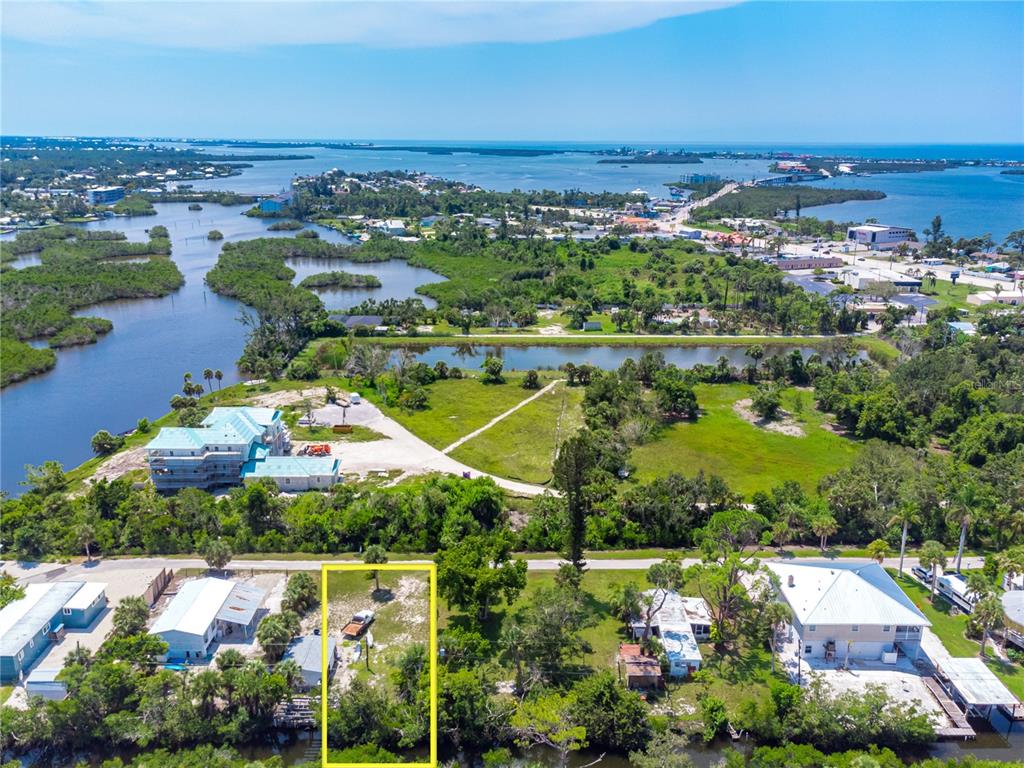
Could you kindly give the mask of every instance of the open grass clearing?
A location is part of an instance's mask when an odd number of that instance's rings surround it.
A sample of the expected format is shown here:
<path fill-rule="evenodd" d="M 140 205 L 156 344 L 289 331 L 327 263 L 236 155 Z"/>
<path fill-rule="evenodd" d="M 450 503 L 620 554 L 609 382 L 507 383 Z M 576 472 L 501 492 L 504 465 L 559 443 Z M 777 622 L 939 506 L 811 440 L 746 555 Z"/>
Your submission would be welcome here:
<path fill-rule="evenodd" d="M 484 426 L 490 421 L 532 395 L 535 391 L 522 389 L 523 374 L 507 373 L 503 384 L 485 384 L 478 378 L 446 379 L 437 381 L 427 387 L 428 405 L 424 410 L 410 411 L 395 407 L 381 406 L 382 411 L 420 438 L 438 449 L 443 449 L 459 439 Z M 539 372 L 541 387 L 558 377 L 557 372 Z"/>
<path fill-rule="evenodd" d="M 766 430 L 749 423 L 736 413 L 733 406 L 738 400 L 752 397 L 755 387 L 739 384 L 724 385 L 698 385 L 696 392 L 702 415 L 696 422 L 682 421 L 666 426 L 655 440 L 634 449 L 632 456 L 640 480 L 648 480 L 674 472 L 692 475 L 699 471 L 720 476 L 735 490 L 749 497 L 755 491 L 766 490 L 787 480 L 794 480 L 809 491 L 813 491 L 822 477 L 849 464 L 860 449 L 858 443 L 837 435 L 822 427 L 827 417 L 815 409 L 812 393 L 788 387 L 783 393 L 783 406 L 803 428 L 805 436 L 797 437 Z"/>
<path fill-rule="evenodd" d="M 564 440 L 575 433 L 582 424 L 582 408 L 583 389 L 558 383 L 552 389 L 454 450 L 450 455 L 458 461 L 493 475 L 540 485 L 549 483 L 552 477 L 552 464 L 557 446 Z"/>

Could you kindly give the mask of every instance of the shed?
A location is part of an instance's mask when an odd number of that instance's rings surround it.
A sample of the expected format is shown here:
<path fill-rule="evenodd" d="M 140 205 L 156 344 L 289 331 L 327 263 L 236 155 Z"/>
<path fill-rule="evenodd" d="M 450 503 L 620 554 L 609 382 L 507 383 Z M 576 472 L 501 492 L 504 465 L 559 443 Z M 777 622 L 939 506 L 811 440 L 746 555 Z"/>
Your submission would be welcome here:
<path fill-rule="evenodd" d="M 619 644 L 619 662 L 628 688 L 661 688 L 664 684 L 660 662 L 654 657 L 643 653 L 641 645 L 637 644 Z"/>
<path fill-rule="evenodd" d="M 30 673 L 26 679 L 25 684 L 26 692 L 29 697 L 36 696 L 55 701 L 63 700 L 67 695 L 67 687 L 63 681 L 57 680 L 57 676 L 61 670 L 57 668 L 37 668 Z"/>
<path fill-rule="evenodd" d="M 301 677 L 295 686 L 300 690 L 319 689 L 322 679 L 323 645 L 321 636 L 309 635 L 297 638 L 290 643 L 282 659 L 294 661 L 301 668 Z M 328 680 L 333 675 L 337 660 L 337 643 L 334 637 L 326 637 L 328 672 Z"/>

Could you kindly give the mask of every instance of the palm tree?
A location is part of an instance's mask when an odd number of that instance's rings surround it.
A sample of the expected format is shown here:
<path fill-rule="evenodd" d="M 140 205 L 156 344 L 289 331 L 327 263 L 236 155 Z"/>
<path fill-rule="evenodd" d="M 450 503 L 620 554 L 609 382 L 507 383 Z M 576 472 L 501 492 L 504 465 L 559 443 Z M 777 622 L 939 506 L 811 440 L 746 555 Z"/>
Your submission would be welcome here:
<path fill-rule="evenodd" d="M 971 480 L 967 480 L 959 484 L 954 497 L 952 506 L 947 519 L 950 524 L 960 526 L 958 549 L 955 561 L 955 571 L 960 572 L 963 553 L 965 546 L 968 528 L 973 522 L 976 509 L 980 502 L 978 486 Z"/>
<path fill-rule="evenodd" d="M 898 572 L 901 577 L 903 574 L 903 570 L 907 539 L 909 526 L 920 522 L 918 506 L 913 502 L 905 502 L 898 507 L 896 511 L 890 518 L 887 524 L 889 527 L 897 525 L 901 526 L 900 558 Z"/>
<path fill-rule="evenodd" d="M 977 601 L 982 600 L 987 597 L 996 594 L 996 588 L 981 571 L 968 573 L 967 584 L 967 593 L 974 596 Z"/>
<path fill-rule="evenodd" d="M 1004 625 L 1005 616 L 1001 600 L 996 594 L 991 594 L 974 605 L 971 618 L 982 630 L 982 641 L 979 655 L 984 659 L 987 640 L 991 630 L 999 628 Z"/>
<path fill-rule="evenodd" d="M 776 642 L 778 634 L 786 624 L 792 620 L 792 612 L 788 605 L 778 601 L 773 601 L 763 608 L 762 615 L 770 627 L 771 670 L 774 675 L 776 662 Z"/>
<path fill-rule="evenodd" d="M 383 546 L 375 544 L 367 547 L 363 554 L 363 562 L 367 564 L 386 564 L 388 561 L 387 553 Z M 374 592 L 380 592 L 380 587 L 379 578 L 380 572 L 378 569 L 374 569 L 368 574 L 374 580 L 375 586 Z"/>
<path fill-rule="evenodd" d="M 930 569 L 931 573 L 930 596 L 932 602 L 934 602 L 938 568 L 946 568 L 947 560 L 943 546 L 939 541 L 929 540 L 922 545 L 919 556 L 919 562 L 922 567 Z"/>
<path fill-rule="evenodd" d="M 825 513 L 816 517 L 811 520 L 811 528 L 815 535 L 819 535 L 819 543 L 821 552 L 824 553 L 826 549 L 828 537 L 833 534 L 838 530 L 838 524 L 835 518 L 831 514 Z"/>
<path fill-rule="evenodd" d="M 196 675 L 191 684 L 192 695 L 199 700 L 204 717 L 208 719 L 212 716 L 216 697 L 222 692 L 223 687 L 220 673 L 208 668 Z"/>
<path fill-rule="evenodd" d="M 274 669 L 274 673 L 283 677 L 290 688 L 294 687 L 295 683 L 302 677 L 302 671 L 299 665 L 292 659 L 281 661 Z"/>
<path fill-rule="evenodd" d="M 1012 547 L 996 557 L 1000 569 L 1005 571 L 1007 579 L 1012 582 L 1016 576 L 1024 572 L 1024 545 Z"/>
<path fill-rule="evenodd" d="M 222 389 L 221 388 L 221 383 L 224 376 L 223 372 L 219 369 L 214 370 L 214 377 L 218 383 L 218 390 Z"/>
<path fill-rule="evenodd" d="M 887 541 L 881 539 L 876 539 L 869 543 L 866 548 L 869 556 L 880 564 L 884 561 L 885 557 L 889 554 L 890 548 Z"/>
<path fill-rule="evenodd" d="M 95 530 L 91 523 L 87 521 L 83 521 L 77 527 L 75 533 L 75 537 L 79 547 L 84 549 L 88 562 L 91 562 L 91 546 L 96 543 L 96 535 Z"/>
<path fill-rule="evenodd" d="M 212 392 L 212 380 L 214 376 L 213 370 L 209 368 L 205 368 L 203 372 L 203 377 L 207 384 L 209 388 L 210 392 Z"/>
<path fill-rule="evenodd" d="M 280 658 L 291 639 L 291 633 L 279 613 L 267 617 L 260 623 L 257 629 L 256 636 L 268 660 L 275 660 Z"/>

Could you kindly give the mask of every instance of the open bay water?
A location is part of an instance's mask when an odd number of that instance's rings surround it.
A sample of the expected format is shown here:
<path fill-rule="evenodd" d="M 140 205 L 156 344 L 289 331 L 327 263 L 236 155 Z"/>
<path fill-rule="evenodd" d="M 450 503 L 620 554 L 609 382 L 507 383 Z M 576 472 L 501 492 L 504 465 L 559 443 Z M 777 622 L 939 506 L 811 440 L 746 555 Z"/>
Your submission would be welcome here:
<path fill-rule="evenodd" d="M 57 350 L 57 365 L 49 373 L 0 389 L 0 489 L 17 496 L 26 465 L 53 459 L 70 468 L 91 457 L 90 438 L 101 428 L 116 433 L 132 429 L 140 417 L 157 418 L 169 410 L 169 398 L 180 391 L 183 373 L 189 370 L 200 384 L 204 367 L 224 371 L 223 386 L 241 380 L 235 364 L 243 349 L 245 329 L 238 320 L 243 306 L 236 300 L 214 294 L 203 282 L 207 271 L 214 266 L 223 243 L 260 237 L 294 237 L 294 232 L 267 232 L 268 221 L 242 215 L 250 206 L 203 205 L 201 212 L 189 211 L 186 203 L 156 204 L 157 216 L 117 217 L 83 225 L 86 229 L 122 231 L 134 242 L 149 239 L 146 230 L 159 224 L 168 228 L 172 243 L 172 257 L 186 279 L 180 290 L 161 298 L 112 301 L 86 308 L 77 314 L 109 318 L 115 329 L 94 344 Z M 344 260 L 296 260 L 297 280 L 306 274 L 334 269 L 377 274 L 384 284 L 382 288 L 323 293 L 327 308 L 348 307 L 367 298 L 412 297 L 416 286 L 444 279 L 438 274 L 397 261 L 381 264 L 357 264 Z M 317 226 L 321 238 L 335 242 L 350 242 L 342 234 Z M 214 228 L 224 233 L 224 241 L 210 241 L 206 234 Z M 29 266 L 39 259 L 19 260 L 18 266 Z"/>

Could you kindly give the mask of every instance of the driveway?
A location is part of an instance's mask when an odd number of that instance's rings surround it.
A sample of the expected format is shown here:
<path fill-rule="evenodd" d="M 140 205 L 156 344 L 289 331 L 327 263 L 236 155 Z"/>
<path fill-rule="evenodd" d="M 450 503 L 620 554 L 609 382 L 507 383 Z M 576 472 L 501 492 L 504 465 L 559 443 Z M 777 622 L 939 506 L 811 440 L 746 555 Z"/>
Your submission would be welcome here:
<path fill-rule="evenodd" d="M 544 487 L 510 480 L 481 472 L 453 459 L 416 436 L 393 419 L 383 414 L 374 404 L 365 400 L 348 408 L 346 418 L 348 424 L 363 426 L 385 435 L 388 439 L 354 443 L 340 441 L 331 443 L 333 454 L 340 457 L 342 472 L 365 476 L 370 473 L 400 470 L 405 476 L 439 472 L 475 478 L 483 476 L 492 478 L 498 486 L 516 495 L 533 496 L 552 491 Z"/>

